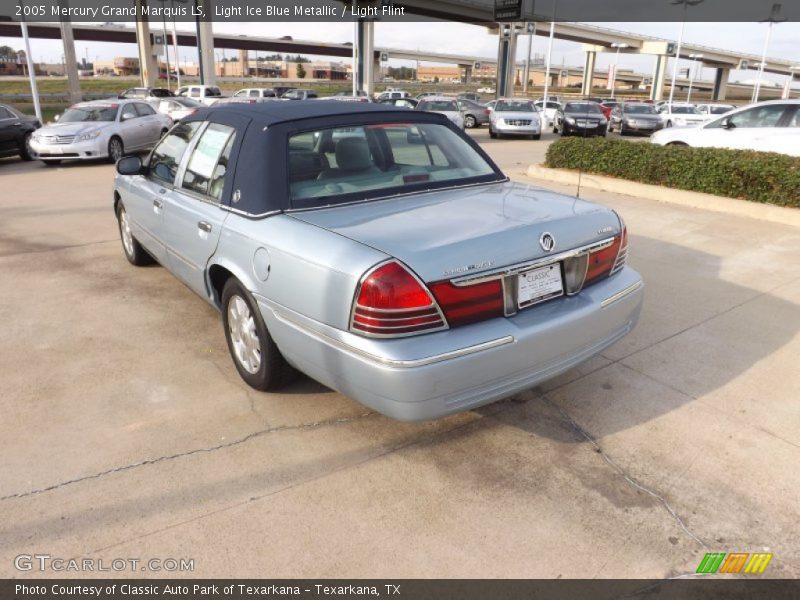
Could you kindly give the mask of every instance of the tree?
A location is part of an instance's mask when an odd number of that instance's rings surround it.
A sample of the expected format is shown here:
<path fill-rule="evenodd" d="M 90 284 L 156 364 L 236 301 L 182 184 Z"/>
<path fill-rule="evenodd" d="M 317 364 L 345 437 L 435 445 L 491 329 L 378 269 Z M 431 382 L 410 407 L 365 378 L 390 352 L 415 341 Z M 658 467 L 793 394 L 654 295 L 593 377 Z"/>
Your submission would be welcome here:
<path fill-rule="evenodd" d="M 307 73 L 302 63 L 297 63 L 296 66 L 296 74 L 299 79 L 303 79 L 305 78 Z"/>
<path fill-rule="evenodd" d="M 17 55 L 17 51 L 13 49 L 13 48 L 9 46 L 4 45 L 0 47 L 0 58 L 12 59 L 16 59 Z"/>

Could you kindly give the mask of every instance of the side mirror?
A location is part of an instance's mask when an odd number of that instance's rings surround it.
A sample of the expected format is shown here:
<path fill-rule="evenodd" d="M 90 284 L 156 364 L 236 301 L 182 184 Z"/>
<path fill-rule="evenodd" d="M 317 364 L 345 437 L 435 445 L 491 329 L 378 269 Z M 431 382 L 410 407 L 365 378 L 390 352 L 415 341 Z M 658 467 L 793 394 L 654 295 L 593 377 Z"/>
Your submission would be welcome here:
<path fill-rule="evenodd" d="M 118 161 L 116 165 L 117 172 L 122 175 L 138 175 L 143 173 L 143 163 L 141 157 L 137 156 L 125 156 Z"/>
<path fill-rule="evenodd" d="M 121 121 L 126 121 L 132 119 L 136 117 L 135 113 L 131 112 L 124 112 L 121 117 Z"/>
<path fill-rule="evenodd" d="M 736 128 L 736 127 L 735 123 L 729 118 L 725 118 L 727 119 L 724 119 L 721 125 L 723 129 L 731 130 Z"/>

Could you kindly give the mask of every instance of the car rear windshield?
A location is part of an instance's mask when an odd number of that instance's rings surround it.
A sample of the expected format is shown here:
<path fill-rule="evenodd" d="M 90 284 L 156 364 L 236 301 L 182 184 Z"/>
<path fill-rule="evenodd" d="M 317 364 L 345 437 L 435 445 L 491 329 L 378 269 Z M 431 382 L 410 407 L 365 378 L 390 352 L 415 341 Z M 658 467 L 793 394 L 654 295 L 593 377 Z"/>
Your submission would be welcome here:
<path fill-rule="evenodd" d="M 222 94 L 220 88 L 216 87 L 208 87 L 206 90 L 206 97 L 215 97 L 222 96 Z"/>
<path fill-rule="evenodd" d="M 294 135 L 289 138 L 288 159 L 289 187 L 293 208 L 303 208 L 327 206 L 403 193 L 501 180 L 503 176 L 468 142 L 446 125 L 431 123 L 386 123 L 361 126 L 319 129 Z"/>
<path fill-rule="evenodd" d="M 714 106 L 710 107 L 710 114 L 720 115 L 729 112 L 735 108 L 732 106 Z"/>
<path fill-rule="evenodd" d="M 103 105 L 101 106 L 94 106 L 72 107 L 66 110 L 60 119 L 60 123 L 67 122 L 102 121 L 115 121 L 118 110 L 118 105 Z"/>
<path fill-rule="evenodd" d="M 172 92 L 168 90 L 161 88 L 155 88 L 151 90 L 150 95 L 153 97 L 168 97 L 172 96 Z"/>
<path fill-rule="evenodd" d="M 564 111 L 568 113 L 593 114 L 601 114 L 602 112 L 597 104 L 593 103 L 569 103 L 565 106 Z"/>
<path fill-rule="evenodd" d="M 419 110 L 439 112 L 456 112 L 459 110 L 455 101 L 441 100 L 423 100 L 418 106 Z"/>
<path fill-rule="evenodd" d="M 535 112 L 535 110 L 532 103 L 528 101 L 505 101 L 501 100 L 496 103 L 494 111 L 499 112 Z"/>
<path fill-rule="evenodd" d="M 624 112 L 630 114 L 656 114 L 655 108 L 650 105 L 646 105 L 624 105 Z"/>

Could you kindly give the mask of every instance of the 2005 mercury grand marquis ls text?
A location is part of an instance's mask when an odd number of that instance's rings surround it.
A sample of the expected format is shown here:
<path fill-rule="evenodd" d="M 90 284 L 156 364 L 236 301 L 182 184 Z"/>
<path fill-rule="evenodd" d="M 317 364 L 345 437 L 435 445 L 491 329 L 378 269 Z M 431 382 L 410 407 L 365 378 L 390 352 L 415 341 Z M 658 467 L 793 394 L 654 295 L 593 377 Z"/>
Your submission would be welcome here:
<path fill-rule="evenodd" d="M 219 310 L 232 359 L 243 380 L 258 390 L 278 389 L 295 369 L 383 413 L 404 420 L 432 419 L 492 402 L 547 380 L 592 357 L 630 332 L 637 322 L 644 295 L 641 277 L 626 264 L 627 231 L 616 212 L 581 200 L 509 181 L 479 146 L 441 115 L 375 105 L 317 101 L 296 103 L 230 104 L 204 109 L 177 123 L 145 160 L 127 156 L 118 162 L 114 201 L 124 252 L 134 266 L 156 260 Z"/>

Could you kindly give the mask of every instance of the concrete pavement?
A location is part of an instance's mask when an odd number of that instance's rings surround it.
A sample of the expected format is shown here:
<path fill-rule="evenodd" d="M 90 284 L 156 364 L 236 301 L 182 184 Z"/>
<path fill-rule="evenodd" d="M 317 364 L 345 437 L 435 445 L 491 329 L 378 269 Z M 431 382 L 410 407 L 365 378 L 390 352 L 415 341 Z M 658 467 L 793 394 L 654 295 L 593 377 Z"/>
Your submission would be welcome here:
<path fill-rule="evenodd" d="M 626 219 L 631 237 L 630 263 L 644 275 L 648 291 L 638 329 L 604 354 L 544 386 L 474 412 L 426 424 L 397 423 L 303 377 L 279 395 L 258 393 L 244 386 L 230 361 L 218 315 L 160 267 L 134 269 L 124 260 L 110 206 L 112 167 L 105 165 L 45 166 L 0 160 L 0 220 L 0 321 L 3 325 L 0 443 L 4 466 L 0 473 L 0 576 L 81 575 L 16 571 L 13 561 L 20 554 L 44 553 L 61 557 L 194 559 L 194 571 L 168 574 L 201 577 L 667 577 L 694 572 L 705 551 L 774 552 L 766 576 L 800 577 L 800 545 L 795 536 L 800 488 L 800 382 L 796 358 L 800 352 L 800 229 L 601 192 L 581 194 L 617 209 Z M 547 142 L 486 140 L 486 148 L 516 180 Z"/>

